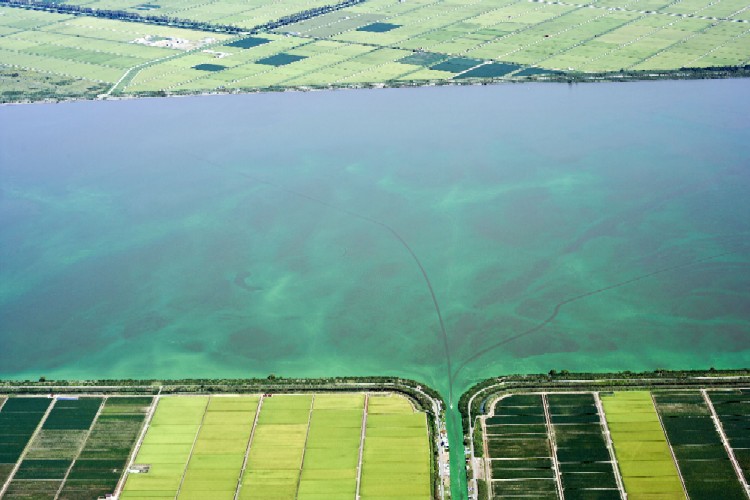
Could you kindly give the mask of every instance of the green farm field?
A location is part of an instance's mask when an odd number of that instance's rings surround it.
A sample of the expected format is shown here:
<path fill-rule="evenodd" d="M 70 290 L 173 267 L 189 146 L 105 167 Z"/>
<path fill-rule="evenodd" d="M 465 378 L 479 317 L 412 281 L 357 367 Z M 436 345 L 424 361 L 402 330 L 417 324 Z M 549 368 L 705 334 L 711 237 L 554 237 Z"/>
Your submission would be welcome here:
<path fill-rule="evenodd" d="M 626 490 L 632 499 L 651 498 L 655 494 L 664 499 L 685 499 L 679 475 L 650 394 L 647 390 L 633 392 L 619 392 L 601 397 Z"/>
<path fill-rule="evenodd" d="M 0 455 L 2 470 L 0 497 L 14 499 L 29 498 L 94 499 L 112 493 L 123 499 L 169 498 L 194 499 L 291 499 L 316 500 L 396 498 L 427 499 L 432 497 L 431 455 L 426 413 L 418 412 L 405 396 L 393 394 L 339 393 L 331 394 L 267 395 L 124 397 L 0 397 Z"/>
<path fill-rule="evenodd" d="M 426 417 L 424 413 L 416 412 L 408 400 L 398 395 L 369 395 L 359 393 L 256 396 L 197 396 L 161 397 L 142 444 L 134 460 L 134 467 L 148 466 L 148 473 L 128 473 L 121 499 L 169 498 L 196 499 L 209 497 L 219 499 L 304 499 L 311 500 L 391 497 L 425 499 L 431 498 L 431 459 Z"/>
<path fill-rule="evenodd" d="M 81 81 L 90 86 L 88 97 L 100 95 L 150 95 L 250 91 L 291 88 L 315 88 L 508 80 L 580 78 L 625 72 L 646 77 L 654 73 L 675 77 L 674 71 L 689 69 L 678 77 L 705 75 L 711 68 L 737 72 L 750 61 L 748 0 L 693 0 L 675 3 L 669 0 L 601 0 L 585 4 L 531 0 L 368 0 L 326 8 L 322 0 L 285 0 L 271 4 L 223 0 L 201 3 L 196 0 L 153 2 L 97 0 L 64 1 L 56 13 L 29 10 L 7 4 L 0 8 L 0 67 L 61 78 L 57 86 L 69 88 L 69 97 L 81 97 Z M 95 17 L 96 10 L 116 9 L 130 15 L 173 17 L 195 25 L 192 29 Z M 38 94 L 20 95 L 13 89 L 3 100 L 39 99 Z M 93 8 L 87 15 L 73 15 L 64 8 Z M 63 98 L 67 93 L 58 89 L 48 97 Z M 227 34 L 227 29 L 247 31 Z"/>
<path fill-rule="evenodd" d="M 363 452 L 360 497 L 364 499 L 397 497 L 418 498 L 430 498 L 431 494 L 430 480 L 431 460 L 425 413 L 415 413 L 409 402 L 403 398 L 391 396 L 370 396 L 368 403 L 366 429 Z"/>
<path fill-rule="evenodd" d="M 488 414 L 481 417 L 477 424 L 481 436 L 473 442 L 483 468 L 478 474 L 479 498 L 508 498 L 519 496 L 556 499 L 562 494 L 567 498 L 615 499 L 625 498 L 655 500 L 683 499 L 702 500 L 747 498 L 745 455 L 747 441 L 745 429 L 748 421 L 746 403 L 749 399 L 747 390 L 704 389 L 695 388 L 601 392 L 512 394 L 493 399 Z"/>

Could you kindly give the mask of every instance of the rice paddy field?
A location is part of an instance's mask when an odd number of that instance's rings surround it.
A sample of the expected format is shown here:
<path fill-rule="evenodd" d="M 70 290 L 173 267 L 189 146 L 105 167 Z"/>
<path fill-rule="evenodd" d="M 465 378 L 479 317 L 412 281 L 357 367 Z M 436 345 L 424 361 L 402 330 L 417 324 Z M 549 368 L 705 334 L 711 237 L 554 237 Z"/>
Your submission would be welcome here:
<path fill-rule="evenodd" d="M 161 397 L 144 439 L 134 460 L 134 466 L 149 467 L 148 473 L 128 473 L 121 499 L 174 498 L 307 499 L 397 498 L 420 499 L 431 498 L 431 454 L 425 413 L 416 412 L 406 397 L 395 395 L 351 394 L 314 394 L 310 395 Z"/>
<path fill-rule="evenodd" d="M 747 423 L 747 390 L 715 390 L 685 389 L 623 392 L 515 394 L 501 398 L 495 403 L 493 413 L 480 419 L 484 451 L 487 498 L 548 498 L 615 499 L 625 498 L 642 499 L 741 499 L 747 497 L 746 465 L 741 465 L 746 448 L 745 438 L 738 438 L 737 428 Z M 717 405 L 730 405 L 720 412 L 715 409 Z"/>
<path fill-rule="evenodd" d="M 146 410 L 152 403 L 152 398 L 136 397 L 92 397 L 70 398 L 10 397 L 0 409 L 0 470 L 0 497 L 12 499 L 43 498 L 78 499 L 94 499 L 114 492 L 119 481 L 124 472 L 146 416 Z"/>
<path fill-rule="evenodd" d="M 432 462 L 425 415 L 413 411 L 408 400 L 401 398 L 370 397 L 367 404 L 367 413 L 362 462 L 362 474 L 359 494 L 360 498 L 394 498 L 402 496 L 412 498 L 430 498 L 432 494 L 431 489 L 431 478 Z"/>
<path fill-rule="evenodd" d="M 394 394 L 336 393 L 332 394 L 126 397 L 9 397 L 0 408 L 0 497 L 15 499 L 28 498 L 93 499 L 113 493 L 124 499 L 170 498 L 193 499 L 291 499 L 316 500 L 401 498 L 415 500 L 432 498 L 432 456 L 426 414 L 417 411 L 406 397 Z"/>
<path fill-rule="evenodd" d="M 542 395 L 514 395 L 502 400 L 495 409 L 495 413 L 484 421 L 485 432 L 490 473 L 492 478 L 490 492 L 493 497 L 531 496 L 537 498 L 557 498 L 558 485 L 553 464 L 553 452 L 546 423 Z"/>
<path fill-rule="evenodd" d="M 599 410 L 596 399 L 597 395 L 591 394 L 549 394 L 547 398 L 553 435 L 555 440 L 556 458 L 559 462 L 561 486 L 567 497 L 578 498 L 619 499 L 619 494 L 614 461 L 602 432 L 602 414 Z"/>
<path fill-rule="evenodd" d="M 671 450 L 649 392 L 634 392 L 632 393 L 616 393 L 602 397 L 602 401 L 626 491 L 633 498 L 648 498 L 652 495 L 667 499 L 684 499 L 685 497 L 678 470 L 672 457 Z"/>
<path fill-rule="evenodd" d="M 737 402 L 748 399 L 745 392 L 727 392 L 675 391 L 654 394 L 654 401 L 663 423 L 665 431 L 680 469 L 685 488 L 690 498 L 711 498 L 719 494 L 722 498 L 739 500 L 746 497 L 719 435 L 715 429 L 715 423 L 709 403 L 714 407 L 728 401 Z M 746 444 L 729 441 L 735 455 L 738 460 L 745 454 Z M 726 422 L 720 422 L 724 430 L 736 437 L 736 428 Z M 748 420 L 738 407 L 731 418 Z M 744 465 L 743 473 L 747 482 L 747 465 Z"/>
<path fill-rule="evenodd" d="M 101 95 L 143 95 L 249 91 L 267 89 L 344 87 L 415 84 L 552 77 L 633 71 L 645 74 L 689 68 L 741 67 L 750 63 L 750 17 L 746 0 L 695 0 L 675 2 L 670 0 L 603 0 L 582 4 L 533 0 L 371 0 L 307 16 L 274 29 L 253 29 L 270 22 L 326 6 L 323 1 L 287 0 L 270 4 L 259 2 L 171 0 L 160 2 L 113 2 L 109 0 L 77 0 L 63 4 L 101 10 L 116 9 L 145 16 L 167 16 L 207 24 L 203 31 L 5 6 L 0 7 L 0 68 L 33 72 L 24 76 L 31 82 L 45 75 L 56 77 L 60 88 L 70 85 L 70 95 L 80 97 L 80 81 Z M 253 31 L 231 36 L 219 33 L 211 25 L 234 27 Z M 4 100 L 23 100 L 23 93 L 13 89 Z M 52 96 L 66 96 L 62 90 Z"/>

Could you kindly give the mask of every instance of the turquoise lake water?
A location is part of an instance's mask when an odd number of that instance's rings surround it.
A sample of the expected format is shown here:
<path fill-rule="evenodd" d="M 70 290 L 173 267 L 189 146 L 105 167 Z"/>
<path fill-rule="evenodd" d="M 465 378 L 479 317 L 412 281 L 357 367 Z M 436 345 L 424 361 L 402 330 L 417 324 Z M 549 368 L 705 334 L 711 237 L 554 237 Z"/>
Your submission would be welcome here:
<path fill-rule="evenodd" d="M 266 94 L 0 107 L 0 378 L 114 378 L 304 376 L 391 374 L 423 380 L 454 402 L 475 381 L 502 373 L 592 370 L 750 367 L 750 80 L 582 84 L 543 84 Z M 462 465 L 461 447 L 454 447 L 454 473 Z M 461 436 L 453 419 L 452 436 Z"/>

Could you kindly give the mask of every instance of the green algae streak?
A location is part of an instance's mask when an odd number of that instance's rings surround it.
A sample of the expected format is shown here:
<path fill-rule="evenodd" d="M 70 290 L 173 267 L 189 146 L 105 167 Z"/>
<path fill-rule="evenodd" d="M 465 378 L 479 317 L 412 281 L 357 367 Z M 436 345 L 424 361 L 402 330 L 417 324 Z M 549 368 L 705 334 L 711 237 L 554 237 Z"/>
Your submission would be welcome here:
<path fill-rule="evenodd" d="M 582 85 L 539 85 L 414 89 L 210 97 L 7 107 L 0 109 L 0 377 L 95 378 L 302 376 L 393 374 L 420 380 L 438 389 L 455 407 L 449 414 L 454 498 L 465 496 L 460 419 L 455 409 L 459 395 L 477 380 L 504 373 L 545 372 L 551 369 L 606 371 L 675 368 L 741 367 L 750 365 L 750 251 L 750 178 L 747 80 Z"/>

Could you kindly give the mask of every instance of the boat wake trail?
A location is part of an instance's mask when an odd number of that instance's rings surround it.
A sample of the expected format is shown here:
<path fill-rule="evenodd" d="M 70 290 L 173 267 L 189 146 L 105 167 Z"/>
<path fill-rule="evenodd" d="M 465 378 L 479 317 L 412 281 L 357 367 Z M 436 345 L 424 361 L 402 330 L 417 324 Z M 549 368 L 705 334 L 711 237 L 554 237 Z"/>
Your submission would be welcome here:
<path fill-rule="evenodd" d="M 380 227 L 391 234 L 409 254 L 420 270 L 424 282 L 430 294 L 438 322 L 444 351 L 445 362 L 447 373 L 447 378 L 449 383 L 448 392 L 449 405 L 453 407 L 453 381 L 451 377 L 452 368 L 448 337 L 439 303 L 427 271 L 416 253 L 400 233 L 391 226 L 381 221 L 345 208 L 294 190 L 267 180 L 259 178 L 243 172 L 237 172 L 242 176 L 255 182 L 269 186 L 277 190 L 347 215 Z M 195 159 L 223 168 L 223 166 L 211 160 L 190 154 Z"/>
<path fill-rule="evenodd" d="M 254 181 L 271 186 L 278 190 L 294 196 L 299 197 L 333 210 L 381 227 L 390 233 L 408 252 L 418 267 L 421 273 L 425 284 L 430 294 L 438 321 L 443 345 L 447 373 L 449 374 L 449 388 L 448 387 L 449 404 L 452 408 L 453 388 L 453 380 L 450 376 L 452 372 L 452 367 L 447 333 L 439 303 L 432 284 L 428 274 L 417 254 L 404 238 L 391 226 L 383 222 L 322 200 L 308 195 L 304 193 L 295 191 L 266 180 L 259 179 L 244 173 L 240 173 L 245 177 Z"/>
<path fill-rule="evenodd" d="M 501 340 L 493 344 L 478 351 L 461 363 L 451 377 L 451 385 L 455 382 L 458 376 L 465 367 L 482 356 L 504 345 L 542 330 L 545 326 L 554 321 L 563 307 L 574 302 L 621 287 L 664 273 L 692 266 L 707 261 L 719 258 L 726 255 L 731 254 L 731 251 L 722 253 L 659 269 L 646 274 L 640 275 L 630 279 L 580 294 L 557 303 L 548 317 L 534 326 L 526 330 Z"/>

